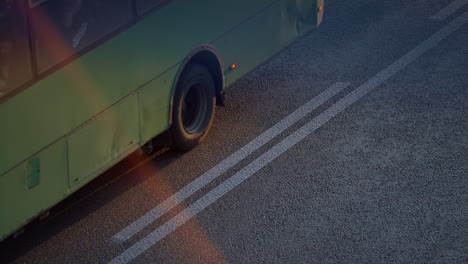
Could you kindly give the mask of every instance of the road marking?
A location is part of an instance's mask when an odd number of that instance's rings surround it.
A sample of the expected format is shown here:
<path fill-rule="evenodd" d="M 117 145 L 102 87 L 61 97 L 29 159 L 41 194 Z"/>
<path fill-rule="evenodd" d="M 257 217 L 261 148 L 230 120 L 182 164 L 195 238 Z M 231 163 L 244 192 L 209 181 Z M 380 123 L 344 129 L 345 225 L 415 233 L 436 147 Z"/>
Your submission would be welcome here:
<path fill-rule="evenodd" d="M 422 55 L 427 51 L 435 46 L 463 25 L 468 21 L 468 11 L 467 11 L 402 57 L 336 103 L 305 125 L 273 147 L 244 168 L 199 199 L 180 213 L 126 250 L 121 254 L 109 262 L 109 264 L 121 264 L 128 263 L 152 246 L 161 240 L 216 201 L 289 149 L 361 98 Z"/>
<path fill-rule="evenodd" d="M 456 0 L 441 10 L 436 14 L 431 17 L 431 19 L 441 21 L 445 19 L 451 15 L 453 13 L 459 9 L 465 4 L 468 3 L 468 0 Z"/>
<path fill-rule="evenodd" d="M 334 96 L 349 85 L 349 83 L 338 82 L 333 85 L 290 114 L 272 127 L 257 137 L 240 149 L 225 159 L 180 190 L 163 202 L 113 236 L 112 239 L 118 242 L 126 241 L 127 240 L 163 215 L 222 174 L 281 133 Z"/>

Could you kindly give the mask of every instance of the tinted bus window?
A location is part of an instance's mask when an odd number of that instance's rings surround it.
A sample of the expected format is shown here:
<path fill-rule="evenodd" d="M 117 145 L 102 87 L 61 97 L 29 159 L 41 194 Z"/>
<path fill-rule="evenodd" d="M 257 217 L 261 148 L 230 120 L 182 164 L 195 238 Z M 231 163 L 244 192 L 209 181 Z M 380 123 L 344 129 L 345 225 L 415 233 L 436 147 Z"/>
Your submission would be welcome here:
<path fill-rule="evenodd" d="M 150 10 L 159 6 L 170 1 L 171 0 L 136 0 L 136 6 L 138 14 L 139 15 L 140 15 L 144 14 Z"/>
<path fill-rule="evenodd" d="M 0 98 L 27 81 L 31 80 L 32 76 L 30 61 L 30 57 L 27 31 L 26 26 L 26 19 L 20 9 L 20 5 L 21 1 L 5 0 L 0 0 Z"/>
<path fill-rule="evenodd" d="M 42 72 L 71 56 L 76 52 L 92 45 L 98 40 L 108 35 L 108 34 L 131 21 L 131 7 L 130 0 L 30 0 L 30 6 L 32 9 L 32 25 L 34 29 L 34 35 L 38 66 L 39 72 Z"/>

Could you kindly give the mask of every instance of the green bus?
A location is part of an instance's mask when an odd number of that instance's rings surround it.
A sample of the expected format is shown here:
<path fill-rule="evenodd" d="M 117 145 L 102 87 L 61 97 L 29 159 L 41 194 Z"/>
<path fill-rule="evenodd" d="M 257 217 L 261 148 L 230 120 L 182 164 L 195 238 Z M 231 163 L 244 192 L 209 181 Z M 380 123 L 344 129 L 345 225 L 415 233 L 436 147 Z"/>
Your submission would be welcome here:
<path fill-rule="evenodd" d="M 181 150 L 189 150 L 201 142 L 209 131 L 216 105 L 224 105 L 224 89 L 244 75 L 317 27 L 321 22 L 323 14 L 323 0 L 108 0 L 0 0 L 0 241 L 12 235 L 25 225 L 136 150 L 156 140 Z"/>

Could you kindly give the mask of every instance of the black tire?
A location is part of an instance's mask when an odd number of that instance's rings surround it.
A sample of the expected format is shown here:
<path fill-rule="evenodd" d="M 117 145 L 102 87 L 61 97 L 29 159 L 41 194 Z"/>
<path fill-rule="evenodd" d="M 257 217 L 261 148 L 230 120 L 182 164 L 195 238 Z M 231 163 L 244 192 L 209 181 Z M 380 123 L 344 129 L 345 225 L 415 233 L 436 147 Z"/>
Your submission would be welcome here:
<path fill-rule="evenodd" d="M 209 131 L 213 121 L 215 110 L 215 86 L 213 78 L 211 74 L 206 67 L 198 64 L 191 64 L 185 69 L 180 78 L 176 87 L 173 105 L 172 125 L 170 131 L 173 140 L 172 147 L 175 149 L 185 151 L 192 149 L 203 141 L 206 137 Z"/>

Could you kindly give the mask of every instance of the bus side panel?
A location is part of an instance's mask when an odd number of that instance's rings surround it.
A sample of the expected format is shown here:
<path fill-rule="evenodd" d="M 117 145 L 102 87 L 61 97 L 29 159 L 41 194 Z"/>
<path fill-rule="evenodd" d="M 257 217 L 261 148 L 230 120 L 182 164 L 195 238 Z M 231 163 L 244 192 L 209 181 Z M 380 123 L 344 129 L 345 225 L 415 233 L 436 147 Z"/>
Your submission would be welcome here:
<path fill-rule="evenodd" d="M 142 142 L 146 142 L 153 138 L 156 135 L 162 132 L 168 128 L 169 120 L 168 121 L 169 113 L 169 108 L 171 96 L 171 92 L 175 77 L 178 70 L 178 66 L 173 68 L 146 85 L 138 91 L 140 111 L 139 117 L 140 131 L 140 138 Z"/>
<path fill-rule="evenodd" d="M 67 147 L 66 140 L 62 139 L 30 160 L 6 174 L 0 177 L 0 241 L 34 218 L 44 210 L 64 199 L 69 193 L 68 189 L 67 168 Z M 32 173 L 34 177 L 34 181 L 28 181 L 28 174 Z M 31 166 L 32 163 L 39 166 Z"/>
<path fill-rule="evenodd" d="M 261 9 L 267 6 L 273 0 L 260 0 L 220 1 L 202 0 L 196 1 L 174 0 L 161 9 L 143 19 L 129 29 L 120 33 L 112 39 L 96 48 L 7 101 L 0 105 L 0 123 L 3 127 L 0 131 L 0 176 L 4 173 L 28 157 L 87 122 L 133 91 L 145 85 L 151 80 L 182 61 L 191 49 L 201 44 L 209 43 L 244 20 L 254 15 Z M 157 99 L 162 108 L 170 108 L 169 100 Z M 168 128 L 168 117 L 160 121 Z M 169 85 L 155 89 L 173 89 Z M 31 137 L 31 130 L 36 134 Z M 205 19 L 199 18 L 202 13 Z"/>
<path fill-rule="evenodd" d="M 284 0 L 265 9 L 274 0 L 262 0 L 216 1 L 206 0 L 192 1 L 174 0 L 166 6 L 141 20 L 134 26 L 94 49 L 0 105 L 0 214 L 0 238 L 19 227 L 41 211 L 50 207 L 115 163 L 136 148 L 138 144 L 125 148 L 131 138 L 143 143 L 134 133 L 140 127 L 140 136 L 147 140 L 168 127 L 169 99 L 177 67 L 193 47 L 211 42 L 222 36 L 214 44 L 219 48 L 227 65 L 239 61 L 240 67 L 227 76 L 228 85 L 277 52 L 298 37 L 317 21 L 309 25 L 301 19 L 297 20 L 293 15 L 305 9 L 298 8 L 299 4 L 315 5 L 315 1 L 299 0 Z M 116 115 L 113 119 L 114 128 L 128 125 L 131 132 L 128 137 L 97 144 L 90 144 L 95 140 L 113 136 L 100 120 L 108 118 L 108 111 Z M 69 185 L 67 139 L 72 146 L 70 153 L 72 182 L 78 177 L 78 183 Z M 129 109 L 130 113 L 112 109 L 120 104 Z M 112 158 L 105 159 L 103 154 L 109 154 Z M 81 148 L 80 144 L 86 144 L 89 148 Z M 41 172 L 36 173 L 38 165 Z M 90 153 L 95 156 L 87 157 Z"/>
<path fill-rule="evenodd" d="M 129 54 L 125 53 L 125 45 L 131 41 L 125 40 L 107 42 L 30 87 L 4 103 L 0 104 L 0 121 L 2 125 L 0 132 L 0 175 L 29 156 L 46 147 L 54 141 L 86 126 L 101 114 L 108 110 L 117 102 L 137 88 L 136 81 L 131 73 L 135 71 L 126 64 Z"/>
<path fill-rule="evenodd" d="M 121 153 L 126 151 L 133 146 L 138 144 L 139 140 L 137 95 L 133 94 L 125 100 L 103 114 L 88 125 L 67 137 L 68 146 L 69 152 L 68 151 L 70 187 L 72 187 L 95 172 L 98 171 L 119 157 Z"/>
<path fill-rule="evenodd" d="M 134 41 L 126 50 L 133 55 L 126 62 L 129 68 L 139 70 L 132 72 L 138 86 L 142 87 L 139 91 L 140 117 L 140 134 L 142 143 L 146 142 L 161 132 L 167 129 L 169 125 L 170 99 L 174 82 L 180 63 L 194 47 L 211 42 L 220 36 L 269 5 L 274 0 L 266 0 L 214 1 L 206 0 L 192 1 L 178 0 L 172 2 L 163 8 L 139 21 L 135 26 L 125 33 L 128 40 L 145 40 L 143 41 Z M 204 19 L 200 19 L 200 14 L 203 14 Z M 157 76 L 157 78 L 148 83 L 147 82 Z"/>
<path fill-rule="evenodd" d="M 228 86 L 263 62 L 264 62 L 296 40 L 309 32 L 317 26 L 317 22 L 316 1 L 307 1 L 285 0 L 277 3 L 273 6 L 259 15 L 238 27 L 233 31 L 216 41 L 214 44 L 219 50 L 222 55 L 226 65 L 230 65 L 233 63 L 240 63 L 234 72 L 226 69 L 226 85 Z"/>
<path fill-rule="evenodd" d="M 37 83 L 0 105 L 0 178 L 1 212 L 0 236 L 6 236 L 12 230 L 21 226 L 41 211 L 49 208 L 137 148 L 139 143 L 137 94 L 128 95 L 137 88 L 137 82 L 134 78 L 137 70 L 126 63 L 133 54 L 125 52 L 133 41 L 125 39 L 125 31 L 114 40 L 105 43 Z M 79 175 L 77 183 L 69 184 L 66 138 L 90 126 L 109 112 L 113 112 L 117 115 L 114 120 L 124 119 L 130 125 L 124 129 L 130 129 L 135 144 L 126 150 L 118 140 L 108 144 L 112 150 L 112 159 L 106 163 L 100 160 L 100 168 L 91 174 L 88 173 L 97 169 L 96 164 L 88 163 L 92 152 L 95 157 L 103 153 L 102 145 L 90 146 L 88 150 L 72 157 L 74 165 L 84 163 L 87 167 L 79 168 L 72 181 Z M 61 155 L 61 159 L 40 159 L 40 166 L 49 168 L 46 173 L 42 168 L 40 176 L 52 179 L 48 184 L 41 179 L 37 186 L 29 191 L 24 190 L 24 182 L 29 179 L 25 171 L 32 156 Z M 118 106 L 119 99 L 123 103 L 130 100 L 132 116 L 128 117 L 125 111 L 115 112 L 113 108 Z M 100 131 L 95 129 L 96 133 L 88 138 L 104 138 L 113 136 L 108 134 L 109 129 Z M 24 197 L 25 204 L 19 202 L 20 208 L 10 208 L 8 204 Z M 57 144 L 64 145 L 66 149 L 56 148 Z M 53 197 L 45 202 L 41 200 L 49 196 Z M 79 139 L 86 143 L 87 137 Z M 33 182 L 37 179 L 30 177 Z"/>

